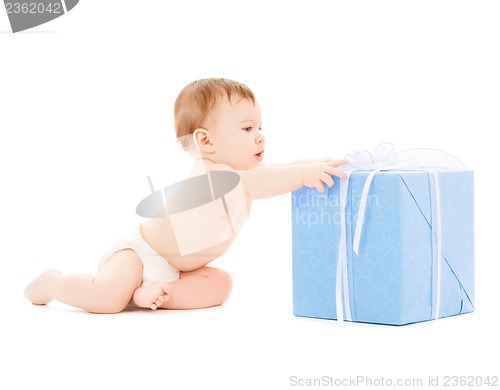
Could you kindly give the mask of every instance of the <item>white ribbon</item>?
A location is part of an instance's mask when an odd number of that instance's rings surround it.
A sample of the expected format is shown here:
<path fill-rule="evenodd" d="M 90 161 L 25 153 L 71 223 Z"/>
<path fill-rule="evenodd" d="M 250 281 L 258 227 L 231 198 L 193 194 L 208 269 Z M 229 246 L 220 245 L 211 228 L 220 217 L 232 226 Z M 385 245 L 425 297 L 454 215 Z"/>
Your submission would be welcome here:
<path fill-rule="evenodd" d="M 348 189 L 348 179 L 340 181 L 340 236 L 338 248 L 338 256 L 336 276 L 336 301 L 337 321 L 342 322 L 344 321 L 344 314 L 343 309 L 345 306 L 345 318 L 348 322 L 352 320 L 350 309 L 348 282 L 347 257 L 347 246 L 345 212 Z M 348 171 L 348 175 L 353 171 Z M 342 299 L 343 296 L 344 302 Z"/>
<path fill-rule="evenodd" d="M 431 185 L 431 205 L 436 212 L 432 212 L 432 220 L 431 224 L 432 230 L 433 267 L 432 279 L 433 303 L 432 310 L 433 308 L 432 317 L 434 319 L 439 318 L 440 314 L 441 292 L 441 278 L 442 256 L 441 206 L 440 195 L 440 189 L 438 175 L 436 171 L 433 172 L 434 185 Z"/>
<path fill-rule="evenodd" d="M 337 320 L 340 322 L 353 320 L 350 309 L 347 263 L 347 245 L 345 213 L 350 174 L 354 171 L 371 171 L 366 180 L 362 191 L 353 241 L 353 251 L 358 254 L 370 186 L 375 175 L 381 171 L 400 170 L 423 170 L 432 175 L 433 180 L 430 180 L 431 194 L 432 221 L 433 275 L 433 294 L 432 319 L 438 318 L 440 314 L 441 288 L 442 246 L 441 221 L 441 208 L 439 178 L 436 169 L 444 169 L 463 170 L 467 169 L 464 164 L 454 157 L 442 151 L 434 149 L 416 149 L 394 152 L 394 145 L 385 142 L 376 147 L 374 155 L 366 151 L 351 151 L 345 156 L 349 163 L 345 170 L 349 177 L 340 181 L 340 214 L 341 218 L 339 247 L 336 280 L 336 302 Z"/>

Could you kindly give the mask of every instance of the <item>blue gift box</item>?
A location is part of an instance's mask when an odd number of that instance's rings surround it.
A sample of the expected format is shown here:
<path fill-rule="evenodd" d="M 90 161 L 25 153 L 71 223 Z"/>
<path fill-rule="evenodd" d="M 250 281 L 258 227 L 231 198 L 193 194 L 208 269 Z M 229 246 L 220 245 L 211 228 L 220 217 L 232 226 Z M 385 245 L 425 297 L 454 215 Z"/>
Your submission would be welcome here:
<path fill-rule="evenodd" d="M 432 229 L 434 207 L 431 201 L 431 173 L 419 170 L 378 172 L 373 178 L 367 198 L 363 229 L 357 255 L 353 250 L 353 239 L 362 190 L 369 172 L 357 171 L 351 172 L 344 214 L 341 209 L 338 177 L 334 186 L 323 193 L 306 187 L 292 193 L 293 281 L 294 315 L 337 320 L 338 287 L 337 268 L 341 215 L 345 216 L 346 238 L 348 297 L 344 296 L 341 302 L 349 302 L 341 310 L 350 311 L 351 321 L 385 324 L 400 325 L 466 313 L 474 311 L 474 222 L 473 171 L 438 171 L 440 204 L 441 258 L 439 277 L 436 283 L 435 248 Z M 439 304 L 439 314 L 435 314 Z"/>

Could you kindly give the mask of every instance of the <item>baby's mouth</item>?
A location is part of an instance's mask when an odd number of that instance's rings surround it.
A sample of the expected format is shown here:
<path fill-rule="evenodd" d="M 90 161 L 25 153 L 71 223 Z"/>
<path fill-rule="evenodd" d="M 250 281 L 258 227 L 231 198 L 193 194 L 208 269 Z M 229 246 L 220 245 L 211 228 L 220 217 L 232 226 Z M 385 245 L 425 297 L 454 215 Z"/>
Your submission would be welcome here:
<path fill-rule="evenodd" d="M 257 153 L 253 155 L 260 159 L 262 159 L 264 152 L 264 150 L 263 150 L 258 153 Z"/>

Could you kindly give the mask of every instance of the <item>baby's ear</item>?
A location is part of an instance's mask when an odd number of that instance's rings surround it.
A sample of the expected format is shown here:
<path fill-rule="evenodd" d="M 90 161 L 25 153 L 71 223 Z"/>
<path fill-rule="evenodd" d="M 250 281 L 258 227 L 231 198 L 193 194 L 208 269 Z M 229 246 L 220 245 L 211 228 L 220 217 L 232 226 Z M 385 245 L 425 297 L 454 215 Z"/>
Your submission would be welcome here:
<path fill-rule="evenodd" d="M 210 134 L 208 130 L 201 128 L 197 128 L 193 133 L 193 139 L 196 145 L 200 151 L 207 153 L 213 153 L 215 150 L 214 144 L 212 142 L 210 138 Z"/>

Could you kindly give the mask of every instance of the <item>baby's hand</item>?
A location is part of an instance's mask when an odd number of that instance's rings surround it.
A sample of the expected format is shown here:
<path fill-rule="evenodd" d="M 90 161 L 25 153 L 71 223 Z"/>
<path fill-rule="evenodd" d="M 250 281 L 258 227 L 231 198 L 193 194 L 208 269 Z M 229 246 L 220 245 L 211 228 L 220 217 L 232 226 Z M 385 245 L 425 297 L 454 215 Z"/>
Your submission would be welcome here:
<path fill-rule="evenodd" d="M 344 172 L 336 168 L 336 167 L 347 164 L 348 160 L 326 160 L 326 161 L 304 164 L 302 177 L 303 185 L 311 188 L 315 187 L 320 192 L 324 192 L 324 188 L 323 183 L 326 183 L 329 188 L 333 186 L 334 182 L 331 176 L 336 176 L 344 179 L 348 177 Z"/>

